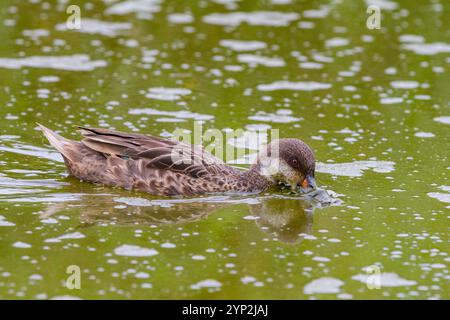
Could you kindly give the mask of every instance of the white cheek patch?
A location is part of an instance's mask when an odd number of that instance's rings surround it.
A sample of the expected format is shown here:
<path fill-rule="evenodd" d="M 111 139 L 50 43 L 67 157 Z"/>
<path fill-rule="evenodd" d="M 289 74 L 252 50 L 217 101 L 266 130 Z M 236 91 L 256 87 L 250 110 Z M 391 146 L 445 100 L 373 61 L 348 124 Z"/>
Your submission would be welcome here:
<path fill-rule="evenodd" d="M 284 181 L 289 183 L 291 184 L 299 182 L 299 180 L 301 176 L 301 174 L 300 174 L 286 163 L 287 162 L 281 161 L 281 163 L 280 170 L 284 177 Z"/>
<path fill-rule="evenodd" d="M 289 183 L 296 182 L 300 179 L 300 175 L 285 162 L 285 161 L 278 158 L 266 157 L 260 159 L 261 167 L 260 173 L 264 176 L 274 181 L 280 181 Z"/>
<path fill-rule="evenodd" d="M 265 157 L 261 159 L 261 169 L 260 171 L 262 175 L 272 180 L 276 180 L 278 178 L 276 177 L 280 175 L 280 163 L 279 159 L 275 159 L 270 157 Z"/>

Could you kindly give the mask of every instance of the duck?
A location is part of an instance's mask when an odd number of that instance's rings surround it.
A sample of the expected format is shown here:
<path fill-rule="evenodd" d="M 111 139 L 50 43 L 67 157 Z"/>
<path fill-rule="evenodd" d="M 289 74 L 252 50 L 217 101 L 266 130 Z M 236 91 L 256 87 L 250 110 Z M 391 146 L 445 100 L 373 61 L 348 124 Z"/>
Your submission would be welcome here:
<path fill-rule="evenodd" d="M 67 139 L 45 126 L 38 124 L 50 144 L 62 155 L 69 174 L 82 181 L 139 191 L 160 196 L 190 196 L 211 194 L 250 193 L 260 193 L 280 184 L 290 186 L 293 191 L 307 193 L 316 189 L 315 176 L 315 156 L 310 147 L 300 139 L 284 138 L 274 140 L 261 149 L 252 165 L 246 171 L 228 165 L 200 146 L 163 138 L 136 133 L 128 133 L 101 128 L 77 127 L 83 138 L 81 141 Z"/>

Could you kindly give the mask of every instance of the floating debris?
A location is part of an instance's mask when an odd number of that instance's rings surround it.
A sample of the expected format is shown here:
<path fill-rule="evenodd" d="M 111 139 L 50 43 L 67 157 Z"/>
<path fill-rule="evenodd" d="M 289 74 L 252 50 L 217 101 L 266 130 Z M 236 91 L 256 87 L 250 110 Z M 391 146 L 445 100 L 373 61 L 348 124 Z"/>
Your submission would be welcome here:
<path fill-rule="evenodd" d="M 260 41 L 249 41 L 237 40 L 233 40 L 227 39 L 229 40 L 221 40 L 219 44 L 224 47 L 228 48 L 234 51 L 253 51 L 263 49 L 267 47 L 267 43 Z"/>
<path fill-rule="evenodd" d="M 300 17 L 299 14 L 292 12 L 259 11 L 258 11 L 254 12 L 244 12 L 222 13 L 215 13 L 204 16 L 203 20 L 205 23 L 228 26 L 238 26 L 243 23 L 246 23 L 250 25 L 261 26 L 273 26 L 277 27 L 288 26 L 291 22 L 296 20 Z"/>
<path fill-rule="evenodd" d="M 331 88 L 333 86 L 330 84 L 310 81 L 306 82 L 279 81 L 275 81 L 275 82 L 267 84 L 261 84 L 257 86 L 258 90 L 263 91 L 286 90 L 303 91 L 307 91 L 322 90 Z"/>
<path fill-rule="evenodd" d="M 364 171 L 371 169 L 375 172 L 380 173 L 388 173 L 394 171 L 395 162 L 391 161 L 381 161 L 370 160 L 366 161 L 358 161 L 346 163 L 318 163 L 316 171 L 323 173 L 328 173 L 336 176 L 340 176 L 359 177 L 363 175 Z"/>
<path fill-rule="evenodd" d="M 336 278 L 328 277 L 321 277 L 323 278 L 316 279 L 305 285 L 304 289 L 303 290 L 304 293 L 309 295 L 314 294 L 336 294 L 340 292 L 340 288 L 344 283 L 344 282 Z"/>
<path fill-rule="evenodd" d="M 394 287 L 409 286 L 413 286 L 417 284 L 417 282 L 413 280 L 409 280 L 402 278 L 396 273 L 381 273 L 379 280 L 380 287 Z M 358 274 L 352 277 L 352 279 L 360 282 L 365 284 L 369 283 L 377 284 L 372 281 L 375 275 L 367 274 Z"/>
<path fill-rule="evenodd" d="M 121 256 L 136 257 L 148 257 L 153 256 L 158 254 L 158 251 L 154 250 L 155 249 L 140 247 L 142 246 L 124 244 L 114 249 L 114 253 L 117 255 Z"/>
<path fill-rule="evenodd" d="M 212 279 L 207 279 L 200 281 L 192 285 L 191 284 L 191 289 L 197 290 L 205 288 L 218 288 L 222 287 L 222 283 L 216 280 Z"/>
<path fill-rule="evenodd" d="M 73 31 L 82 33 L 91 34 L 97 34 L 109 37 L 115 37 L 119 35 L 121 31 L 129 30 L 132 28 L 132 24 L 127 22 L 111 22 L 96 20 L 95 19 L 83 18 L 82 22 L 79 29 L 74 29 Z M 61 31 L 71 31 L 73 29 L 68 29 L 66 23 L 60 23 L 55 26 L 56 30 Z"/>
<path fill-rule="evenodd" d="M 83 54 L 74 54 L 76 55 L 62 56 L 34 56 L 22 58 L 0 58 L 0 68 L 17 69 L 25 67 L 63 70 L 72 71 L 91 71 L 97 68 L 106 66 L 108 64 L 103 60 L 90 60 L 90 56 Z"/>

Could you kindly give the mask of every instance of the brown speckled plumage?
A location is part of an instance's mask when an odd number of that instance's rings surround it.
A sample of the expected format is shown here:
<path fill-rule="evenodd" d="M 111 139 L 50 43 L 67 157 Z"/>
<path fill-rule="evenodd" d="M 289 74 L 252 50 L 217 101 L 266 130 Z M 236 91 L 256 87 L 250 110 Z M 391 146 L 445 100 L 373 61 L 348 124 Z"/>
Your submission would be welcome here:
<path fill-rule="evenodd" d="M 80 141 L 68 140 L 47 128 L 40 126 L 50 143 L 62 154 L 67 167 L 70 174 L 82 180 L 112 186 L 117 186 L 163 196 L 192 195 L 210 193 L 250 193 L 263 191 L 279 182 L 261 173 L 262 164 L 260 159 L 247 171 L 241 171 L 229 166 L 200 147 L 190 145 L 176 141 L 132 133 L 126 133 L 110 130 L 79 127 L 84 139 Z M 308 146 L 299 140 L 293 139 L 281 139 L 286 143 L 280 143 L 280 157 L 289 163 L 293 158 L 298 159 L 290 168 L 303 180 L 310 171 L 314 174 L 314 156 Z"/>

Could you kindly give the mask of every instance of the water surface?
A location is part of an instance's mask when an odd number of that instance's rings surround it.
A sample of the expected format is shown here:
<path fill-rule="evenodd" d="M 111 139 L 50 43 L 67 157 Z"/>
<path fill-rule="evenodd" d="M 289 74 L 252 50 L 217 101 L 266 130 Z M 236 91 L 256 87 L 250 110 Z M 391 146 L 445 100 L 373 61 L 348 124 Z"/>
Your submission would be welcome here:
<path fill-rule="evenodd" d="M 157 299 L 162 298 L 341 299 L 392 298 L 448 299 L 450 180 L 449 145 L 450 123 L 449 86 L 450 40 L 449 7 L 447 1 L 374 1 L 382 8 L 382 29 L 366 29 L 366 7 L 372 1 L 214 1 L 182 2 L 173 0 L 79 1 L 82 14 L 81 30 L 67 29 L 66 1 L 34 1 L 3 0 L 0 5 L 0 152 L 0 298 L 17 299 L 81 298 L 86 299 L 111 298 Z M 87 125 L 168 137 L 176 129 L 193 130 L 195 120 L 201 120 L 205 129 L 279 129 L 282 137 L 301 138 L 311 146 L 318 158 L 317 182 L 335 200 L 323 206 L 320 200 L 294 197 L 283 191 L 244 197 L 209 197 L 205 199 L 163 199 L 129 191 L 92 185 L 67 177 L 61 158 L 49 145 L 37 128 L 36 121 L 57 130 L 66 137 L 79 138 L 74 125 Z M 81 267 L 81 289 L 69 290 L 65 285 L 68 265 Z M 380 269 L 381 289 L 368 289 L 366 281 L 374 267 Z M 239 138 L 227 142 L 236 146 L 245 146 Z"/>

